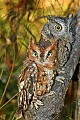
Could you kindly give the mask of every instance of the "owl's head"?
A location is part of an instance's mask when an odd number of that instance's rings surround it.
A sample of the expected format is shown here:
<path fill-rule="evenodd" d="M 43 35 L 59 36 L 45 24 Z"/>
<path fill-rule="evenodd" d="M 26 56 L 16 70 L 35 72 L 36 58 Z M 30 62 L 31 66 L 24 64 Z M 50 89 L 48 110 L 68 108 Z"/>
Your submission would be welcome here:
<path fill-rule="evenodd" d="M 29 44 L 27 52 L 28 59 L 35 62 L 35 63 L 43 66 L 48 66 L 46 65 L 52 64 L 50 65 L 56 64 L 57 60 L 57 42 L 55 42 L 49 46 L 45 49 L 46 48 L 42 48 L 35 44 L 34 40 L 32 38 L 29 43 Z"/>
<path fill-rule="evenodd" d="M 72 23 L 73 17 L 71 13 L 68 17 L 63 17 L 65 18 L 61 17 L 55 16 L 57 17 L 53 16 L 47 16 L 48 21 L 44 26 L 42 32 L 44 34 L 49 38 L 53 37 L 54 38 L 61 38 L 59 37 L 63 38 L 62 37 L 64 38 L 71 35 L 72 29 Z"/>

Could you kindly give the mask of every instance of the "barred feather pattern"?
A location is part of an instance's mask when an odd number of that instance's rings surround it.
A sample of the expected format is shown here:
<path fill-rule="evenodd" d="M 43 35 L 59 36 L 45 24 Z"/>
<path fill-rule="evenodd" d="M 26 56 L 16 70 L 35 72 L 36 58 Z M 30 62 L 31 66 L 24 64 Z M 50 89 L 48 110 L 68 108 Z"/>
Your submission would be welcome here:
<path fill-rule="evenodd" d="M 21 74 L 19 76 L 18 83 L 19 95 L 18 99 L 19 97 L 18 101 L 18 105 L 21 106 L 23 106 L 21 107 L 25 110 L 27 107 L 31 102 L 33 98 L 34 95 L 35 97 L 36 92 L 35 94 L 36 90 L 37 77 L 38 73 L 37 75 L 38 72 L 36 64 L 31 61 L 26 61 L 27 63 L 24 62 L 24 66 L 22 70 L 21 69 Z"/>

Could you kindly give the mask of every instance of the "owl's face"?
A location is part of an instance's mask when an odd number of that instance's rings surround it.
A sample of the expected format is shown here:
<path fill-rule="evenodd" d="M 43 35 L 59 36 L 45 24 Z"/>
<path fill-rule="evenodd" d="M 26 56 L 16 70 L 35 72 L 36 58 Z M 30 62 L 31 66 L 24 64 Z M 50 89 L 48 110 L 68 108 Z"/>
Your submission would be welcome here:
<path fill-rule="evenodd" d="M 55 17 L 55 18 L 50 20 L 49 23 L 49 30 L 50 28 L 52 35 L 54 32 L 54 35 L 62 35 L 68 31 L 68 26 L 65 19 L 60 19 L 62 18 Z"/>
<path fill-rule="evenodd" d="M 41 64 L 39 65 L 45 66 L 50 64 L 51 65 L 56 63 L 57 62 L 56 58 L 57 54 L 57 42 L 56 42 L 53 44 L 47 47 L 46 49 L 38 47 L 39 46 L 35 44 L 34 41 L 35 40 L 31 40 L 29 44 L 28 51 L 28 56 L 29 60 L 34 61 L 35 61 L 36 64 Z"/>
<path fill-rule="evenodd" d="M 71 27 L 72 29 L 71 24 L 72 18 L 71 14 L 68 18 L 58 17 L 50 16 L 46 17 L 48 18 L 48 23 L 45 24 L 43 30 L 42 31 L 46 36 L 46 33 L 49 38 L 51 38 L 49 37 L 58 38 L 63 37 L 63 38 L 68 36 L 71 35 Z"/>

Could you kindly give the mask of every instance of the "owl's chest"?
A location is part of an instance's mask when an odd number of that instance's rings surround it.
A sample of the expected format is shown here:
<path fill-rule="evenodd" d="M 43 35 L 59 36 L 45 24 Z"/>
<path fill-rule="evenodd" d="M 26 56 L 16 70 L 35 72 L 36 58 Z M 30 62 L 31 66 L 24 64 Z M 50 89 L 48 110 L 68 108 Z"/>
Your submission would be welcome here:
<path fill-rule="evenodd" d="M 53 70 L 52 70 L 45 68 L 39 71 L 37 84 L 36 91 L 37 96 L 42 96 L 47 93 L 49 93 L 49 92 L 54 81 L 54 74 Z"/>

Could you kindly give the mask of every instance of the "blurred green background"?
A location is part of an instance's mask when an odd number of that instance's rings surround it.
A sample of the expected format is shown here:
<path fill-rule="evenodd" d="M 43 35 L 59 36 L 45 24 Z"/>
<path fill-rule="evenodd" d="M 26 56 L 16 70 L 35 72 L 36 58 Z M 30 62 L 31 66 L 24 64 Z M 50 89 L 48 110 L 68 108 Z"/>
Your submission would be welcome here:
<path fill-rule="evenodd" d="M 72 13 L 75 15 L 79 8 L 80 4 L 80 0 L 4 0 L 0 0 L 0 120 L 11 120 L 15 117 L 13 117 L 17 108 L 17 97 L 18 89 L 17 87 L 18 77 L 20 73 L 24 59 L 25 59 L 27 46 L 30 39 L 32 37 L 34 38 L 36 42 L 39 41 L 40 37 L 40 33 L 43 26 L 46 22 L 47 20 L 43 17 L 42 19 L 42 16 L 51 15 L 66 16 Z"/>

